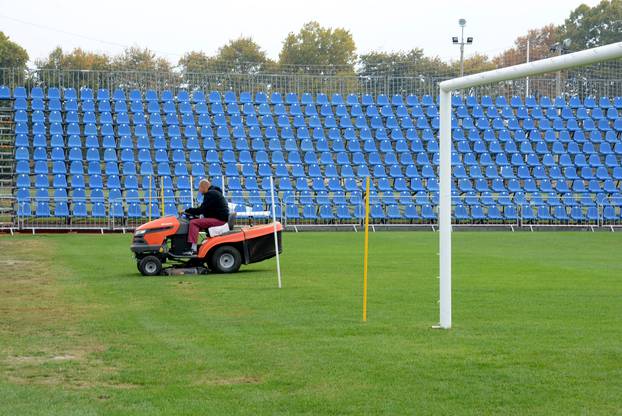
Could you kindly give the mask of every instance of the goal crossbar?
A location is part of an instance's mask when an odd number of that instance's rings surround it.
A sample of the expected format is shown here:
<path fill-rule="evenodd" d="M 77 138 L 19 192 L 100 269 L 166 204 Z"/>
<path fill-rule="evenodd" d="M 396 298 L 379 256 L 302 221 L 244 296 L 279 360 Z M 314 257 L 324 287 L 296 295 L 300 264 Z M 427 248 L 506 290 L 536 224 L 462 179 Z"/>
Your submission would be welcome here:
<path fill-rule="evenodd" d="M 612 44 L 550 58 L 447 80 L 440 83 L 440 128 L 439 197 L 439 259 L 440 283 L 439 291 L 440 297 L 439 306 L 440 318 L 438 328 L 447 329 L 451 328 L 452 322 L 452 309 L 451 296 L 452 274 L 451 263 L 452 259 L 451 222 L 451 101 L 452 91 L 469 88 L 501 81 L 510 80 L 586 65 L 622 57 L 622 41 Z"/>

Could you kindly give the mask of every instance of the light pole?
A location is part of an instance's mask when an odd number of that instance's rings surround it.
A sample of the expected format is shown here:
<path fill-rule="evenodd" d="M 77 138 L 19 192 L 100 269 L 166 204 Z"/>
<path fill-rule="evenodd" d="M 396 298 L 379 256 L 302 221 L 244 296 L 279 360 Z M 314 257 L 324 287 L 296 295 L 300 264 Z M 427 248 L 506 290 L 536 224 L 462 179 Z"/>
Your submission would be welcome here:
<path fill-rule="evenodd" d="M 528 34 L 526 42 L 526 63 L 530 63 L 530 49 L 531 39 Z M 526 77 L 525 90 L 525 97 L 529 96 L 529 77 Z M 533 39 L 537 42 L 538 42 L 542 39 L 543 35 L 542 33 L 540 34 Z"/>
<path fill-rule="evenodd" d="M 461 29 L 461 36 L 459 41 L 458 36 L 452 37 L 452 43 L 460 46 L 460 77 L 464 76 L 464 48 L 465 44 L 470 46 L 473 42 L 473 37 L 467 37 L 465 43 L 464 32 L 464 28 L 466 24 L 466 20 L 462 17 L 458 22 Z"/>
<path fill-rule="evenodd" d="M 526 53 L 526 63 L 529 63 L 530 61 L 530 39 L 528 36 L 527 40 Z M 529 78 L 527 75 L 525 85 L 525 97 L 526 99 L 529 95 Z"/>
<path fill-rule="evenodd" d="M 550 52 L 555 52 L 557 56 L 561 56 L 563 54 L 568 52 L 571 44 L 571 39 L 567 38 L 560 42 L 557 42 L 549 47 Z M 556 76 L 556 96 L 559 96 L 561 93 L 561 71 L 557 71 Z"/>

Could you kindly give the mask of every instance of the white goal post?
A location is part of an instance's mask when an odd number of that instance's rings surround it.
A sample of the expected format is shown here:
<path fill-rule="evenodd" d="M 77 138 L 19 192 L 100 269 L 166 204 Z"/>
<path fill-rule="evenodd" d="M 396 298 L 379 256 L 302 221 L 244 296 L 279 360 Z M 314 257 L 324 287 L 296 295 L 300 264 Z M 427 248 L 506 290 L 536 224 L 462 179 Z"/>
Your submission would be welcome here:
<path fill-rule="evenodd" d="M 440 318 L 439 325 L 434 328 L 451 329 L 452 321 L 451 287 L 452 281 L 452 268 L 451 213 L 452 209 L 451 202 L 451 103 L 452 91 L 464 89 L 506 80 L 521 78 L 599 62 L 622 57 L 622 42 L 611 44 L 582 51 L 517 65 L 447 80 L 440 83 L 440 142 L 439 187 L 440 199 L 438 215 L 439 223 L 439 244 L 440 298 L 439 306 L 440 312 Z"/>

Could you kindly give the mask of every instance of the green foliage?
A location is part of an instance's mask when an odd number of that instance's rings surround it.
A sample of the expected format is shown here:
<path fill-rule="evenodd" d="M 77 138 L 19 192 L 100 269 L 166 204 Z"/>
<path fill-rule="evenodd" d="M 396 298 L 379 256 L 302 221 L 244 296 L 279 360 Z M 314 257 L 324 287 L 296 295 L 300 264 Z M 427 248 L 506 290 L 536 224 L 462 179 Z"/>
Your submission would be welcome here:
<path fill-rule="evenodd" d="M 81 48 L 77 48 L 68 53 L 64 53 L 61 47 L 57 46 L 45 59 L 36 60 L 35 63 L 39 69 L 63 69 L 86 70 L 111 70 L 111 59 L 108 55 L 85 51 Z"/>
<path fill-rule="evenodd" d="M 147 48 L 142 49 L 137 47 L 131 47 L 124 50 L 121 54 L 111 57 L 107 55 L 90 52 L 77 48 L 66 54 L 59 45 L 50 53 L 47 58 L 36 61 L 37 67 L 41 69 L 64 69 L 87 70 L 108 70 L 172 72 L 172 66 L 165 58 L 157 57 L 155 53 Z"/>
<path fill-rule="evenodd" d="M 447 74 L 451 69 L 447 63 L 441 60 L 438 56 L 430 57 L 424 55 L 423 49 L 416 48 L 406 52 L 372 52 L 358 56 L 360 65 L 359 74 L 366 76 L 417 76 L 421 74 L 435 73 L 440 74 Z"/>
<path fill-rule="evenodd" d="M 279 57 L 279 63 L 282 65 L 311 65 L 342 66 L 352 70 L 356 61 L 356 45 L 350 32 L 342 28 L 335 29 L 322 27 L 319 23 L 313 21 L 305 24 L 297 34 L 293 33 L 289 33 L 284 42 Z"/>
<path fill-rule="evenodd" d="M 183 73 L 198 73 L 202 72 L 251 74 L 256 73 L 262 70 L 266 64 L 270 62 L 265 53 L 256 42 L 249 38 L 242 37 L 233 40 L 219 48 L 217 54 L 211 57 L 202 52 L 193 51 L 186 54 L 180 59 L 178 64 Z"/>
<path fill-rule="evenodd" d="M 126 88 L 169 88 L 177 84 L 177 77 L 170 63 L 165 59 L 157 56 L 147 48 L 143 49 L 135 47 L 128 48 L 118 55 L 112 57 L 105 54 L 90 52 L 77 48 L 66 54 L 61 47 L 56 47 L 45 59 L 36 60 L 37 67 L 42 70 L 35 73 L 32 82 L 46 84 L 64 84 L 62 80 L 66 77 L 71 82 L 71 86 L 78 88 L 84 87 L 97 88 L 115 88 L 120 85 Z M 65 73 L 59 73 L 55 70 L 68 70 L 73 72 Z M 135 71 L 145 72 L 140 76 L 136 76 Z M 124 71 L 112 74 L 106 71 Z"/>
<path fill-rule="evenodd" d="M 211 57 L 202 52 L 193 51 L 186 54 L 180 59 L 178 64 L 183 73 L 199 73 L 203 72 L 220 73 L 253 74 L 260 72 L 265 72 L 274 62 L 268 59 L 265 52 L 261 49 L 259 45 L 250 38 L 241 37 L 233 40 L 219 48 L 217 54 Z"/>
<path fill-rule="evenodd" d="M 164 58 L 156 56 L 156 53 L 147 48 L 131 47 L 125 49 L 122 53 L 116 56 L 112 60 L 112 68 L 116 70 L 135 71 L 151 71 L 169 73 L 172 71 L 172 64 Z"/>
<path fill-rule="evenodd" d="M 210 59 L 204 52 L 200 51 L 192 51 L 187 53 L 178 61 L 178 65 L 184 73 L 198 73 L 207 72 L 209 69 Z"/>
<path fill-rule="evenodd" d="M 255 73 L 261 70 L 262 66 L 268 61 L 265 51 L 262 50 L 259 45 L 250 38 L 240 37 L 219 48 L 218 53 L 211 59 L 210 66 L 216 71 L 241 73 Z"/>
<path fill-rule="evenodd" d="M 570 46 L 570 50 L 580 50 L 604 45 L 616 42 L 622 41 L 622 0 L 602 0 L 599 4 L 591 8 L 584 3 L 571 12 L 565 22 L 560 28 L 560 39 L 569 38 L 572 42 Z"/>
<path fill-rule="evenodd" d="M 569 17 L 559 29 L 559 41 L 570 39 L 569 51 L 576 51 L 622 41 L 622 0 L 604 0 L 592 8 L 583 4 L 572 11 Z M 619 79 L 619 75 L 622 70 L 622 60 L 603 62 L 584 67 L 577 68 L 574 73 L 574 80 L 585 84 L 586 93 L 595 95 L 596 91 L 590 91 L 590 85 L 584 81 L 589 79 L 608 80 L 614 78 Z M 606 94 L 619 95 L 619 90 L 612 88 Z M 565 82 L 564 76 L 561 82 Z"/>
<path fill-rule="evenodd" d="M 559 27 L 552 24 L 550 24 L 541 28 L 529 30 L 527 34 L 522 36 L 517 37 L 512 48 L 508 49 L 493 59 L 497 67 L 504 67 L 518 64 L 526 62 L 526 57 L 527 41 L 529 38 L 530 48 L 530 61 L 533 61 L 546 58 L 551 55 L 550 46 L 559 40 Z"/>
<path fill-rule="evenodd" d="M 15 68 L 24 69 L 29 58 L 25 49 L 16 43 L 10 40 L 10 38 L 0 31 L 0 68 Z"/>
<path fill-rule="evenodd" d="M 484 54 L 476 53 L 469 57 L 464 59 L 464 74 L 471 74 L 491 70 L 496 68 L 495 64 Z M 451 62 L 452 71 L 452 75 L 457 76 L 460 74 L 460 64 L 459 59 Z"/>
<path fill-rule="evenodd" d="M 516 39 L 513 46 L 494 58 L 494 63 L 499 67 L 515 65 L 526 61 L 527 38 L 530 42 L 530 60 L 537 60 L 546 58 L 552 55 L 550 48 L 554 43 L 567 39 L 571 41 L 568 51 L 577 51 L 622 41 L 622 0 L 604 0 L 592 8 L 584 3 L 573 10 L 563 24 L 558 26 L 550 24 L 538 29 L 531 29 L 526 35 L 520 36 Z M 585 69 L 581 72 L 592 71 L 589 69 Z M 597 76 L 603 76 L 607 73 L 602 73 Z"/>

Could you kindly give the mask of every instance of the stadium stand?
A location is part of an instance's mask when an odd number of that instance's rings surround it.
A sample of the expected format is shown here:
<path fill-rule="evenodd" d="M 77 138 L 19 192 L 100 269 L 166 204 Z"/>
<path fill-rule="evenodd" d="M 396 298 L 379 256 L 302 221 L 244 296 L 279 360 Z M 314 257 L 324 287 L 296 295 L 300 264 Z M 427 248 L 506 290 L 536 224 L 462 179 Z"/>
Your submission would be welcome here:
<path fill-rule="evenodd" d="M 370 175 L 372 192 L 371 217 L 374 223 L 434 223 L 438 198 L 438 107 L 434 96 L 350 95 L 253 93 L 164 91 L 67 89 L 15 88 L 0 87 L 0 100 L 10 103 L 14 126 L 14 182 L 15 212 L 19 218 L 61 218 L 68 223 L 90 218 L 140 218 L 160 212 L 163 190 L 165 213 L 173 214 L 192 203 L 191 177 L 209 176 L 217 184 L 224 182 L 229 198 L 242 209 L 268 206 L 269 176 L 274 176 L 279 198 L 279 211 L 289 223 L 350 223 L 360 220 L 364 178 Z M 453 97 L 453 188 L 456 224 L 619 224 L 622 220 L 622 97 L 545 97 Z"/>

